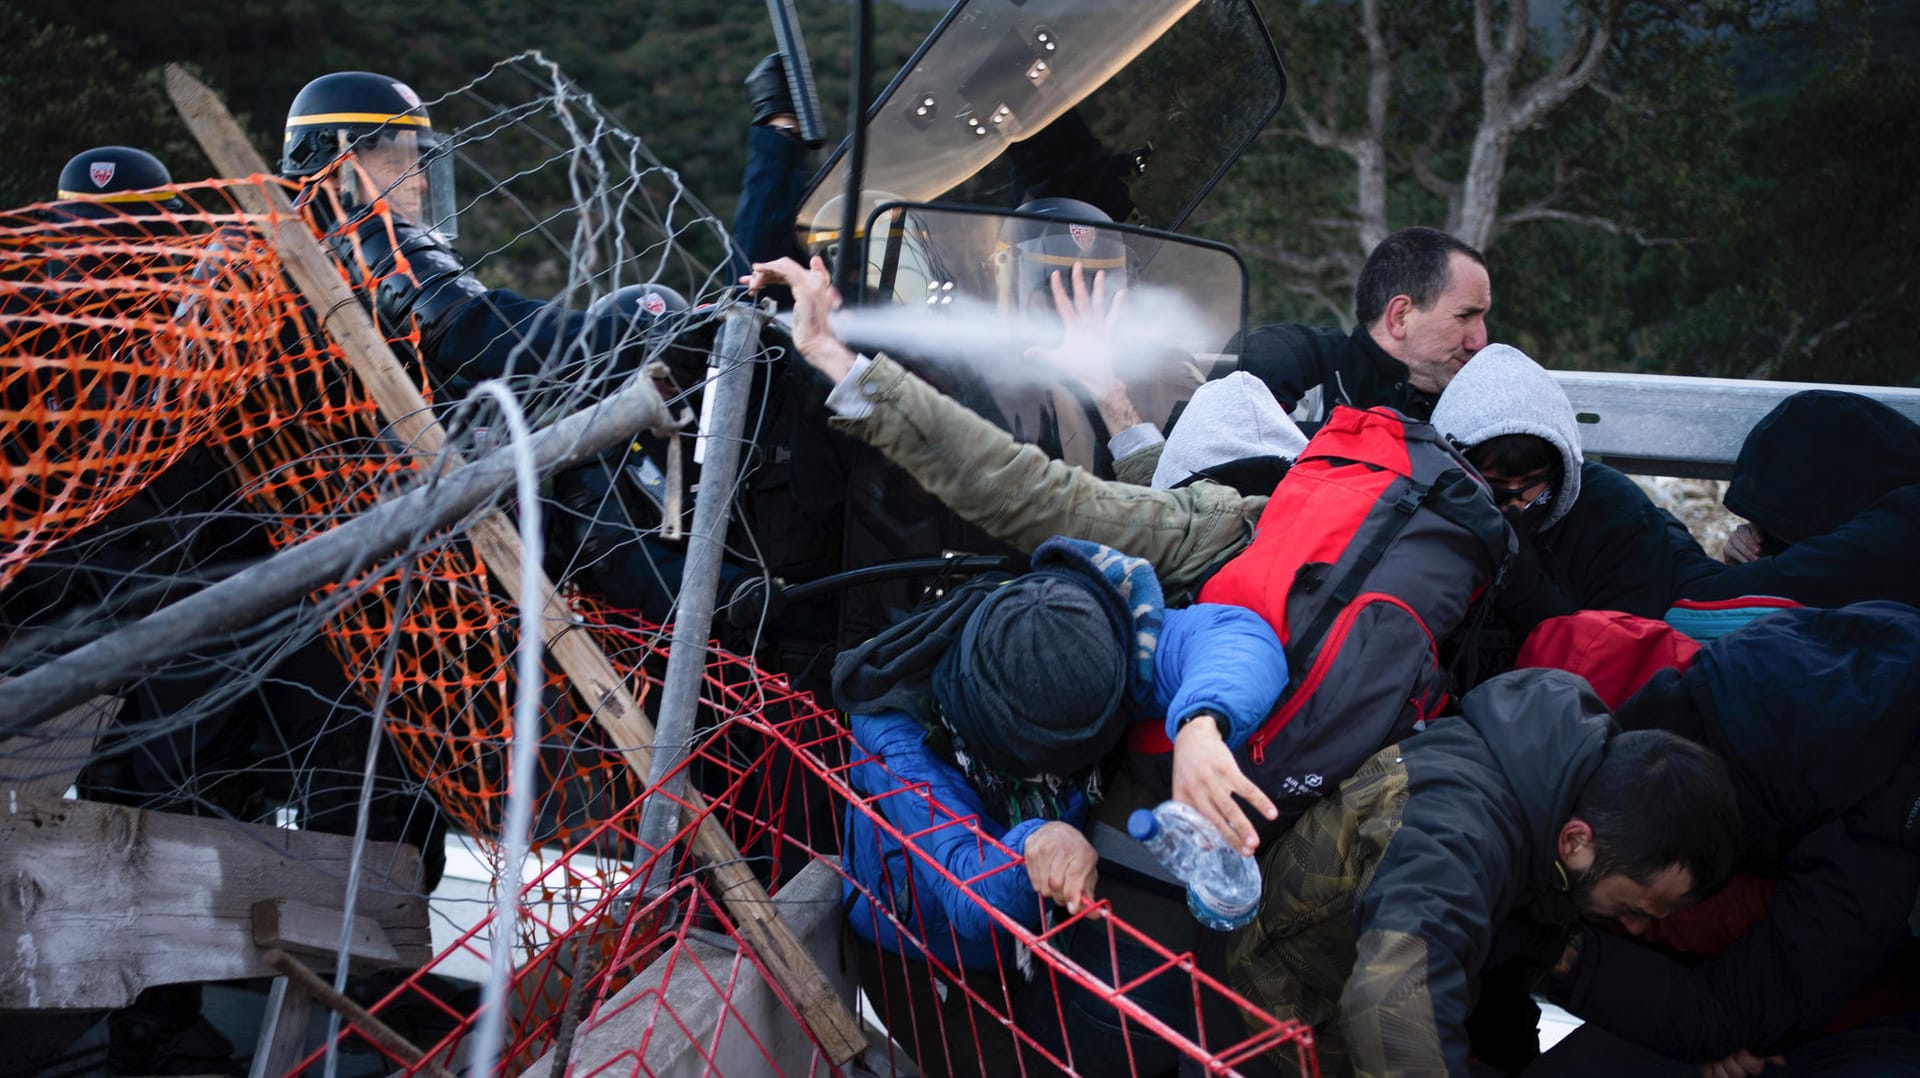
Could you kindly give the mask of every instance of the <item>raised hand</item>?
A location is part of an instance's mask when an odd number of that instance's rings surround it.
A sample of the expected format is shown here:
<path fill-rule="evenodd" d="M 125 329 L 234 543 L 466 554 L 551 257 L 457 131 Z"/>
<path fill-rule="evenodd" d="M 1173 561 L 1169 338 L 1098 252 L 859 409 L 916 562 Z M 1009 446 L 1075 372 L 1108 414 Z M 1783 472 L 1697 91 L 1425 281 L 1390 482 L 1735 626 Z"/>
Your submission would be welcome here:
<path fill-rule="evenodd" d="M 841 305 L 841 299 L 821 258 L 816 255 L 805 269 L 789 257 L 770 262 L 753 264 L 753 272 L 740 280 L 754 293 L 769 284 L 783 284 L 791 290 L 795 302 L 791 335 L 797 348 L 807 363 L 835 382 L 845 378 L 856 359 L 852 350 L 832 333 L 828 316 Z"/>

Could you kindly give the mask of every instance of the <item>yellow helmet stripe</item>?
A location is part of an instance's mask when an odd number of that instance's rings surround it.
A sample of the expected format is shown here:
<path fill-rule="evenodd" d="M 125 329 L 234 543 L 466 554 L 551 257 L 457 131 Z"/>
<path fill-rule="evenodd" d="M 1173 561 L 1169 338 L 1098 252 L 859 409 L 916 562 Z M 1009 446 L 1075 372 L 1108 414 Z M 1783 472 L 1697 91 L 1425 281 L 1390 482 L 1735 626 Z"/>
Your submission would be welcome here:
<path fill-rule="evenodd" d="M 431 128 L 430 120 L 426 116 L 405 114 L 361 113 L 328 113 L 288 117 L 287 128 L 306 126 L 321 126 L 333 124 L 393 124 Z"/>
<path fill-rule="evenodd" d="M 1082 256 L 1070 256 L 1033 253 L 1021 255 L 1023 260 L 1035 262 L 1043 265 L 1066 266 L 1080 264 L 1089 269 L 1107 269 L 1112 268 L 1125 269 L 1126 259 L 1124 255 L 1112 258 L 1093 258 Z"/>
<path fill-rule="evenodd" d="M 176 197 L 175 191 L 164 190 L 102 194 L 64 190 L 57 191 L 56 198 L 63 200 L 83 200 L 104 203 L 149 202 L 155 203 L 168 201 Z"/>

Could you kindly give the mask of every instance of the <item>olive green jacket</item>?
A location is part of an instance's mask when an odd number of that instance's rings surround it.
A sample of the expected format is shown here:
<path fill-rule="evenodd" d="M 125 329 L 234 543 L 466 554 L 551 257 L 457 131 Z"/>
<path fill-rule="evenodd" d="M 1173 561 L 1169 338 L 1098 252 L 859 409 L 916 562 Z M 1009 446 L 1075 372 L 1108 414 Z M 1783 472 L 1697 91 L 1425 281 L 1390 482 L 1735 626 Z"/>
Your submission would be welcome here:
<path fill-rule="evenodd" d="M 1267 497 L 1246 497 L 1224 485 L 1202 480 L 1175 491 L 1107 480 L 1047 456 L 1036 446 L 1023 444 L 885 357 L 876 357 L 861 374 L 855 388 L 872 412 L 858 419 L 835 418 L 832 424 L 876 448 L 958 515 L 1009 545 L 1028 551 L 1055 534 L 1091 540 L 1146 559 L 1155 567 L 1171 605 L 1189 602 L 1209 571 L 1247 546 Z M 1121 475 L 1150 477 L 1159 446 L 1133 453 L 1116 465 Z"/>

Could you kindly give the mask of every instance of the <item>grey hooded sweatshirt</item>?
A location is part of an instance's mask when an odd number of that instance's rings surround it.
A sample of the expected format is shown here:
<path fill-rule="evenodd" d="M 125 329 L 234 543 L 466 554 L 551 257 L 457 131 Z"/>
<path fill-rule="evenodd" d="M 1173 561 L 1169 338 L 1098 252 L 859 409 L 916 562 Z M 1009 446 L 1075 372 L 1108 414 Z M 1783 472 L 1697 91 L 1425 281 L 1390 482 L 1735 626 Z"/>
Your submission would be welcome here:
<path fill-rule="evenodd" d="M 1450 383 L 1433 413 L 1433 425 L 1466 449 L 1502 434 L 1531 434 L 1551 442 L 1564 460 L 1564 477 L 1546 516 L 1530 535 L 1522 535 L 1522 553 L 1503 592 L 1499 613 L 1514 637 L 1522 638 L 1542 619 L 1585 609 L 1616 610 L 1652 618 L 1664 616 L 1676 592 L 1667 528 L 1678 525 L 1623 474 L 1603 464 L 1583 459 L 1574 409 L 1551 374 L 1515 347 L 1495 343 L 1477 353 Z"/>

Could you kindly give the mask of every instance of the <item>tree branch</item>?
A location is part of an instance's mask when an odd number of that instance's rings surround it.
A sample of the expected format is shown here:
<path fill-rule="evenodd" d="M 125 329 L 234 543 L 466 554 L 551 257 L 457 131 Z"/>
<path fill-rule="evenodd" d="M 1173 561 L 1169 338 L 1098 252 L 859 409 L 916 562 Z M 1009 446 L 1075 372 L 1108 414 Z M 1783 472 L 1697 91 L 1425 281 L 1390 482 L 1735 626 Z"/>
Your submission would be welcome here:
<path fill-rule="evenodd" d="M 1699 242 L 1699 237 L 1668 237 L 1650 236 L 1644 230 L 1610 218 L 1573 212 L 1535 203 L 1498 218 L 1496 228 L 1502 231 L 1515 225 L 1541 221 L 1553 221 L 1598 229 L 1613 235 L 1631 238 L 1643 247 L 1684 246 Z"/>
<path fill-rule="evenodd" d="M 1454 122 L 1465 109 L 1465 100 L 1458 87 L 1450 84 L 1447 88 L 1447 100 L 1429 124 L 1427 139 L 1409 154 L 1407 160 L 1412 175 L 1423 188 L 1448 200 L 1450 204 L 1460 197 L 1460 184 L 1440 176 L 1432 170 L 1432 161 L 1438 153 Z"/>
<path fill-rule="evenodd" d="M 1307 255 L 1293 250 L 1280 242 L 1276 241 L 1253 248 L 1256 254 L 1290 271 L 1304 275 L 1316 276 L 1326 273 L 1339 271 L 1351 274 L 1357 272 L 1356 260 L 1349 254 L 1338 252 L 1315 255 Z"/>
<path fill-rule="evenodd" d="M 1516 65 L 1525 51 L 1528 42 L 1530 10 L 1527 0 L 1509 0 L 1507 29 L 1502 46 L 1502 60 L 1509 69 Z"/>
<path fill-rule="evenodd" d="M 1326 291 L 1316 285 L 1300 284 L 1288 284 L 1287 289 L 1291 292 L 1309 297 L 1325 307 L 1331 314 L 1335 322 L 1345 327 L 1352 316 L 1345 306 Z"/>
<path fill-rule="evenodd" d="M 1385 131 L 1386 116 L 1390 98 L 1392 64 L 1380 23 L 1379 0 L 1362 0 L 1362 35 L 1367 47 L 1369 63 L 1367 110 L 1369 135 L 1376 140 L 1382 139 Z"/>
<path fill-rule="evenodd" d="M 1584 49 L 1571 44 L 1556 59 L 1550 72 L 1520 92 L 1517 102 L 1504 118 L 1509 130 L 1520 131 L 1530 127 L 1548 112 L 1557 107 L 1576 91 L 1593 80 L 1605 58 L 1612 39 L 1612 33 L 1624 0 L 1610 0 L 1598 20 L 1590 27 Z"/>
<path fill-rule="evenodd" d="M 1476 51 L 1483 63 L 1489 65 L 1494 64 L 1497 53 L 1492 30 L 1493 0 L 1474 0 L 1474 38 Z"/>

